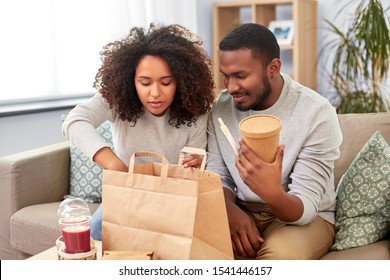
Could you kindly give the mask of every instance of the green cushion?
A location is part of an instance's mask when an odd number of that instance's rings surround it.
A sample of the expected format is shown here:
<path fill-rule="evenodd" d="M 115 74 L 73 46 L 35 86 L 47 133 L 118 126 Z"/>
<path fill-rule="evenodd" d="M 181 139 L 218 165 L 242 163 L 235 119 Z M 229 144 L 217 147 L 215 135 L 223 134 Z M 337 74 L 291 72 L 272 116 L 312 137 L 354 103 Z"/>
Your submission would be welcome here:
<path fill-rule="evenodd" d="M 342 250 L 366 245 L 377 241 L 386 236 L 390 226 L 390 149 L 386 141 L 382 136 L 380 132 L 376 131 L 369 141 L 365 144 L 341 179 L 337 188 L 338 194 L 336 212 L 336 222 L 335 226 L 336 232 L 335 242 L 331 250 Z"/>

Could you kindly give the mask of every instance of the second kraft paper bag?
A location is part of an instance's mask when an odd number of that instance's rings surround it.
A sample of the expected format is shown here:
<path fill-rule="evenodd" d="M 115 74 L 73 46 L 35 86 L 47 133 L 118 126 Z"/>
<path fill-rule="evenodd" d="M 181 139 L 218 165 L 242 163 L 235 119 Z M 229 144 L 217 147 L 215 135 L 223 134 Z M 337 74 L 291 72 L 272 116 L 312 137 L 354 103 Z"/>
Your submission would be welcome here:
<path fill-rule="evenodd" d="M 136 152 L 130 158 L 129 173 L 105 170 L 103 174 L 102 231 L 102 251 L 145 250 L 154 252 L 153 259 L 169 260 L 208 259 L 233 259 L 232 247 L 220 175 L 204 170 L 205 152 L 201 169 L 193 168 L 185 168 L 179 165 L 170 164 L 165 157 L 159 154 L 146 152 Z M 150 157 L 159 160 L 141 164 L 134 164 L 137 157 Z M 186 149 L 190 153 L 195 151 Z"/>

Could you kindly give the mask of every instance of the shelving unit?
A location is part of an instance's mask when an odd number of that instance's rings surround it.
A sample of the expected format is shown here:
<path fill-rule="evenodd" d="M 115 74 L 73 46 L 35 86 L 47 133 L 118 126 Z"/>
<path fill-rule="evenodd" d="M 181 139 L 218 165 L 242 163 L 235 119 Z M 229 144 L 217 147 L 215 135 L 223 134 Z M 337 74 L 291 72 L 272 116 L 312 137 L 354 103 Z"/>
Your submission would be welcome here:
<path fill-rule="evenodd" d="M 287 46 L 281 46 L 281 57 L 284 52 L 292 52 L 292 73 L 289 73 L 294 79 L 304 85 L 316 90 L 317 86 L 317 0 L 245 0 L 244 1 L 226 2 L 218 2 L 213 4 L 213 71 L 217 90 L 225 88 L 219 70 L 219 62 L 218 47 L 219 43 L 222 39 L 229 31 L 242 22 L 241 16 L 243 9 L 250 10 L 250 22 L 257 23 L 267 26 L 271 20 L 281 20 L 292 19 L 295 24 L 295 32 L 292 44 Z M 286 4 L 291 7 L 292 18 L 278 18 L 277 9 Z M 282 72 L 284 63 L 282 57 Z"/>

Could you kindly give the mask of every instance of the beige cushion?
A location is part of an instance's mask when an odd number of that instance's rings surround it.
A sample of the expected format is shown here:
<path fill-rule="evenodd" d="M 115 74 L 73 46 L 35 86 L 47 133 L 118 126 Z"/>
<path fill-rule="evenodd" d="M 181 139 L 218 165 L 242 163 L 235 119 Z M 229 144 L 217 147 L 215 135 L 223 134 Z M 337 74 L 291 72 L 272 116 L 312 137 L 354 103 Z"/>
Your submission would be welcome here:
<path fill-rule="evenodd" d="M 341 177 L 346 171 L 355 157 L 365 144 L 378 129 L 389 144 L 390 142 L 390 113 L 368 113 L 364 114 L 339 114 L 338 116 L 343 135 L 343 141 L 340 148 L 341 154 L 340 159 L 335 162 L 335 186 L 337 186 Z"/>
<path fill-rule="evenodd" d="M 56 239 L 61 236 L 61 231 L 58 225 L 58 220 L 57 211 L 61 202 L 52 202 L 54 203 L 39 204 L 26 207 L 14 213 L 11 218 L 11 225 L 10 229 L 11 233 L 11 246 L 16 249 L 28 254 L 33 255 L 41 252 L 51 247 L 55 246 Z M 91 212 L 92 213 L 96 210 L 100 203 L 95 204 L 89 204 Z"/>
<path fill-rule="evenodd" d="M 390 241 L 388 238 L 387 240 L 383 240 L 364 246 L 354 248 L 340 251 L 331 251 L 321 258 L 324 260 L 390 260 Z"/>

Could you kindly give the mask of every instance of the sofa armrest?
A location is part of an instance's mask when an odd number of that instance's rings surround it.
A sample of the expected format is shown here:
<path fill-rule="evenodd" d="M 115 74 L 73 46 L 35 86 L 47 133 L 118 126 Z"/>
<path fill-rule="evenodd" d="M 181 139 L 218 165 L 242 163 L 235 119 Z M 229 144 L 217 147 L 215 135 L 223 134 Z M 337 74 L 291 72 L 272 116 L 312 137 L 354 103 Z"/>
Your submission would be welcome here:
<path fill-rule="evenodd" d="M 58 201 L 62 200 L 64 195 L 68 193 L 69 189 L 69 161 L 70 163 L 69 142 L 63 142 L 3 157 L 0 158 L 0 205 L 1 209 L 0 214 L 0 259 L 17 259 L 25 257 L 23 253 L 19 252 L 12 247 L 10 243 L 10 217 L 17 211 L 27 206 Z"/>
<path fill-rule="evenodd" d="M 0 197 L 0 204 L 3 210 L 9 211 L 11 215 L 18 210 L 24 207 L 31 205 L 58 201 L 62 200 L 64 195 L 68 193 L 69 189 L 69 142 L 66 141 L 58 143 L 0 158 L 0 191 L 2 195 Z"/>

